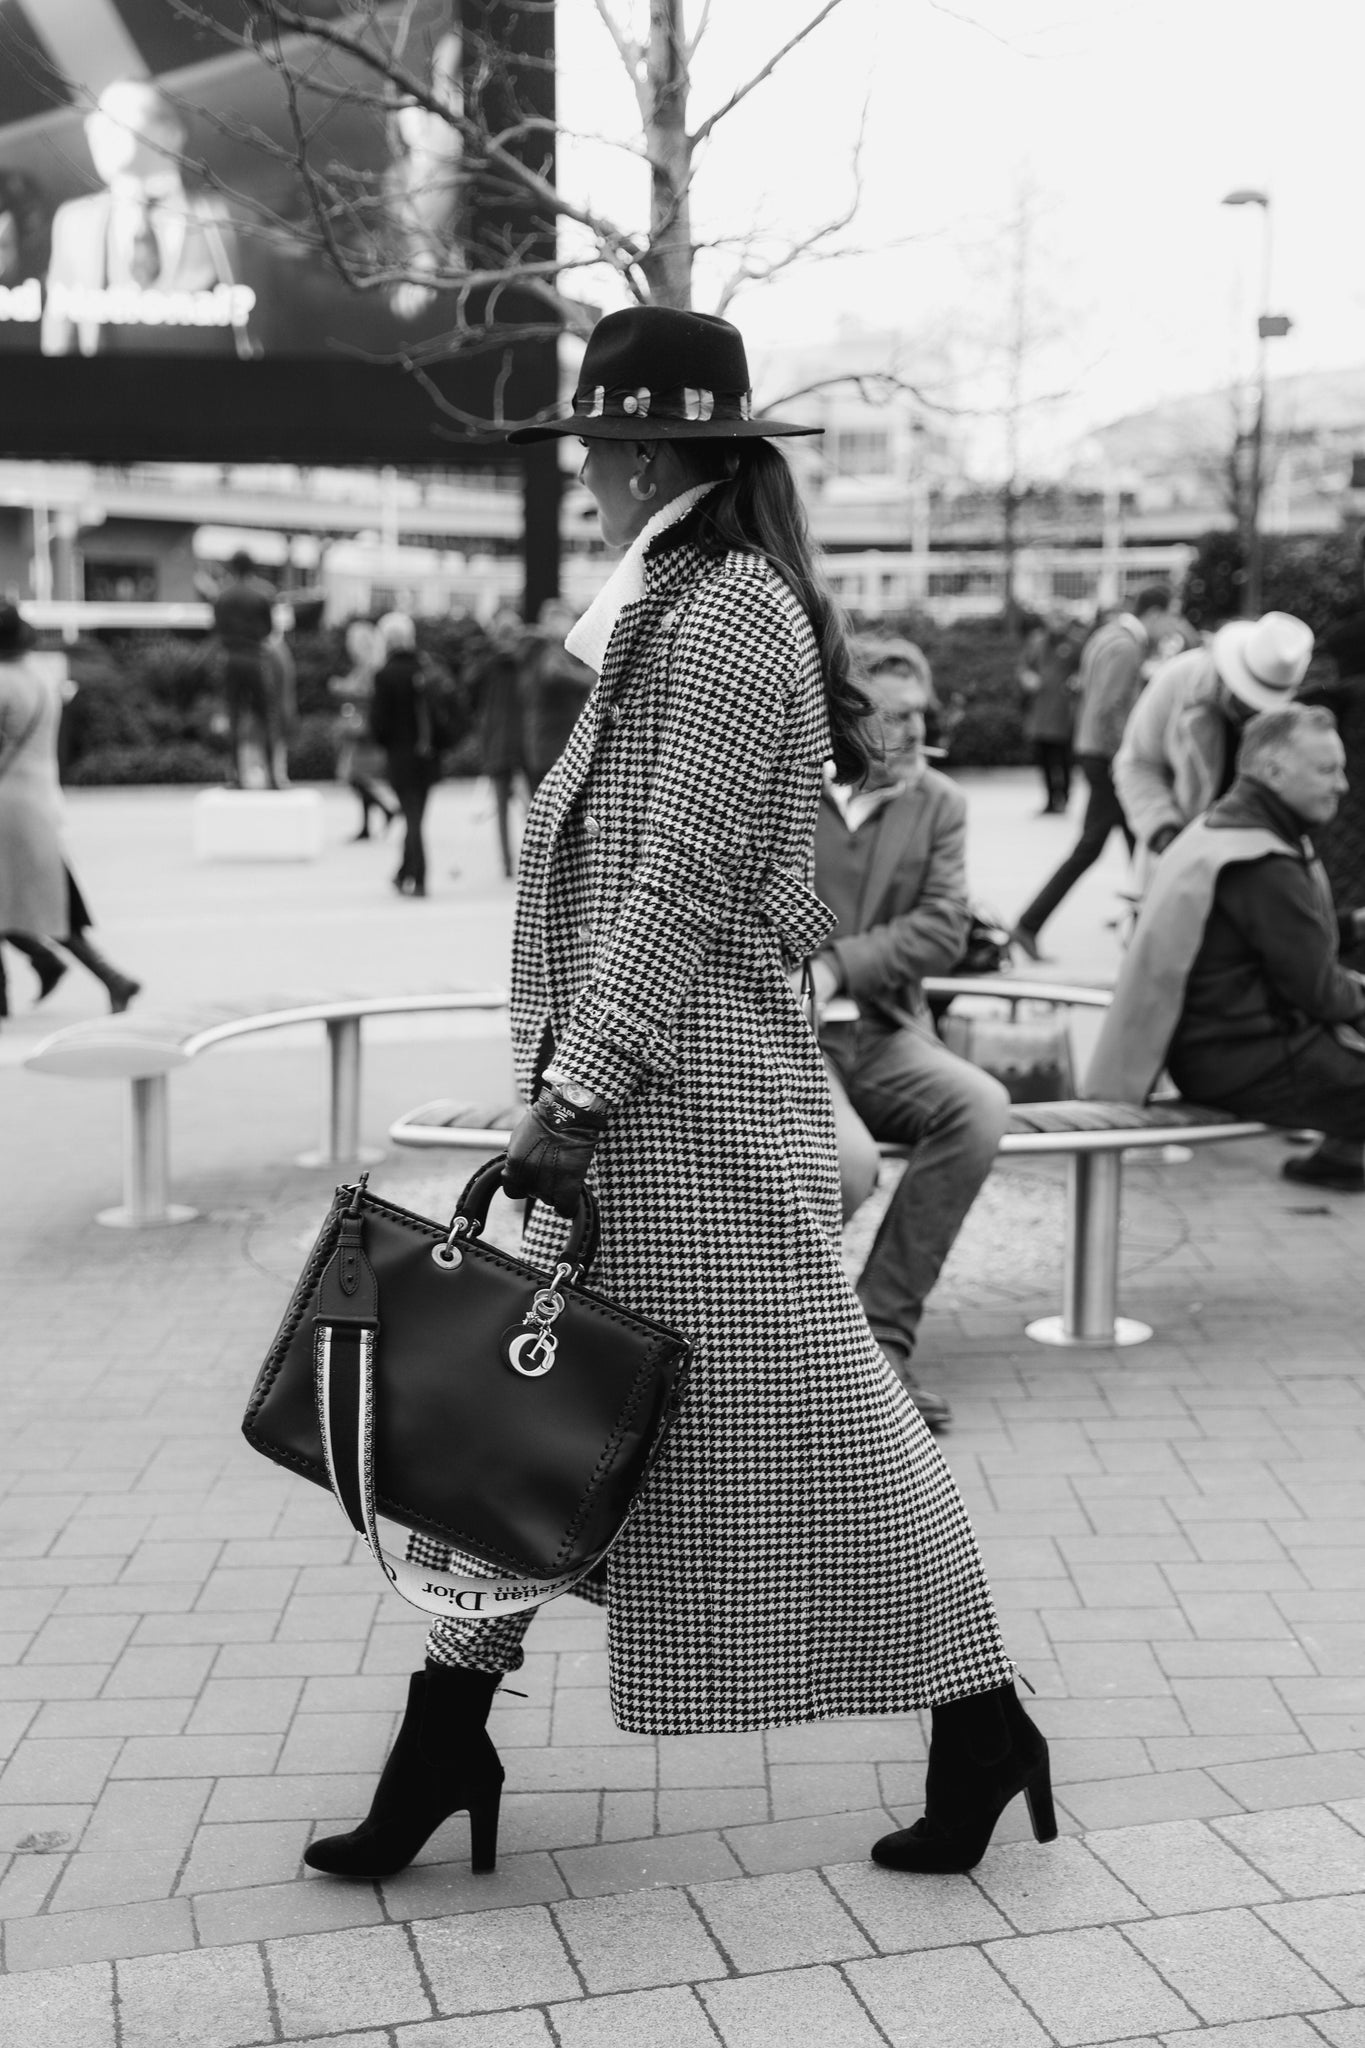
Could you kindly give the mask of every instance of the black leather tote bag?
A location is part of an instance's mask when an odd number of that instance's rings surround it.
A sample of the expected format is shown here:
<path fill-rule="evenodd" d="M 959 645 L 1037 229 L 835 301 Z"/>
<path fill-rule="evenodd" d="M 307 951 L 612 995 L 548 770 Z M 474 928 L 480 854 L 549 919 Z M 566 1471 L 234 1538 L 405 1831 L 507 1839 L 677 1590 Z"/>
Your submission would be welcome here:
<path fill-rule="evenodd" d="M 369 1193 L 365 1177 L 338 1190 L 253 1388 L 242 1429 L 257 1451 L 333 1492 L 396 1590 L 429 1613 L 489 1614 L 530 1607 L 568 1590 L 598 1564 L 619 1534 L 680 1404 L 691 1349 L 680 1333 L 615 1304 L 584 1286 L 601 1231 L 595 1200 L 587 1192 L 553 1275 L 480 1239 L 504 1160 L 500 1156 L 473 1174 L 447 1227 Z M 448 1570 L 435 1569 L 383 1548 L 377 1524 L 381 1516 L 456 1553 Z"/>

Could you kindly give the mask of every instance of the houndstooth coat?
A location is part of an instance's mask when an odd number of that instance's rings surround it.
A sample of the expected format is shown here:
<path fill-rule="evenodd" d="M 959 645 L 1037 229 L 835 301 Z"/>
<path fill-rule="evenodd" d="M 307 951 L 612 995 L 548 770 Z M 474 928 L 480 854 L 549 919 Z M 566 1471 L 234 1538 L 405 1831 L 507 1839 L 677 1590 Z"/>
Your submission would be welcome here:
<path fill-rule="evenodd" d="M 1011 1675 L 970 1526 L 948 1469 L 873 1340 L 840 1264 L 836 1142 L 820 1054 L 785 971 L 818 945 L 834 921 L 812 891 L 814 823 L 828 737 L 820 663 L 804 611 L 761 557 L 735 552 L 717 564 L 672 533 L 646 556 L 644 597 L 620 613 L 599 678 L 565 752 L 535 800 L 522 851 L 513 969 L 513 1031 L 520 1083 L 529 1093 L 550 1032 L 557 1069 L 608 1098 L 612 1120 L 592 1168 L 605 1226 L 593 1286 L 689 1333 L 696 1356 L 685 1408 L 607 1573 L 611 1698 L 619 1726 L 650 1734 L 743 1729 L 826 1717 L 908 1710 L 996 1685 Z M 480 1635 L 518 1632 L 512 1616 L 491 1623 L 437 1624 L 435 1653 L 477 1662 Z M 528 1234 L 527 1255 L 549 1264 L 565 1226 L 540 1208 Z"/>

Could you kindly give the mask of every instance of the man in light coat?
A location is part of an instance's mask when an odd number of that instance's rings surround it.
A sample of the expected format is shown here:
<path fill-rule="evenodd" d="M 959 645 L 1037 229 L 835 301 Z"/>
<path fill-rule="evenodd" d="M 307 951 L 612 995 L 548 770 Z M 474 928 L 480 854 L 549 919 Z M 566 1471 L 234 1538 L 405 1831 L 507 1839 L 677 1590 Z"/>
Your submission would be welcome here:
<path fill-rule="evenodd" d="M 950 973 L 962 956 L 969 922 L 965 877 L 965 799 L 953 783 L 925 763 L 923 741 L 932 687 L 928 664 L 911 643 L 890 642 L 869 651 L 865 684 L 879 711 L 886 759 L 877 781 L 854 791 L 827 780 L 816 825 L 816 892 L 838 916 L 835 932 L 811 963 L 819 1004 L 834 1004 L 821 1029 L 839 1129 L 844 1214 L 849 1217 L 876 1184 L 878 1140 L 915 1147 L 886 1212 L 857 1287 L 870 1327 L 929 1427 L 941 1430 L 952 1418 L 943 1396 L 919 1385 L 909 1371 L 926 1299 L 994 1159 L 1010 1113 L 1008 1096 L 999 1081 L 947 1050 L 935 1034 L 922 987 L 924 976 Z"/>
<path fill-rule="evenodd" d="M 1188 822 L 1209 808 L 1232 784 L 1241 727 L 1258 712 L 1279 708 L 1290 701 L 1307 671 L 1314 645 L 1311 628 L 1290 614 L 1270 611 L 1257 621 L 1235 620 L 1223 626 L 1208 645 L 1176 655 L 1157 669 L 1131 710 L 1114 763 L 1114 781 L 1127 821 L 1150 865 Z"/>

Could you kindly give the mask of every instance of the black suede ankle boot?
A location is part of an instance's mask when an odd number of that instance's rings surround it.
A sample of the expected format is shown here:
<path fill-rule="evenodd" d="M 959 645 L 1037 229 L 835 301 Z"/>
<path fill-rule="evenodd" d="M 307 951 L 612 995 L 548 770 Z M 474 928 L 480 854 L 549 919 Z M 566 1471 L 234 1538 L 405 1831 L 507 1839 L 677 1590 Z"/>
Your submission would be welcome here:
<path fill-rule="evenodd" d="M 1024 1709 L 1011 1682 L 1001 1687 L 933 1708 L 924 1816 L 910 1827 L 880 1838 L 871 1849 L 873 1860 L 891 1869 L 936 1873 L 965 1872 L 981 1861 L 1001 1812 L 1020 1791 L 1025 1794 L 1035 1839 L 1048 1842 L 1057 1836 L 1047 1743 Z"/>
<path fill-rule="evenodd" d="M 405 1716 L 380 1778 L 368 1816 L 351 1832 L 314 1841 L 303 1853 L 308 1866 L 338 1876 L 372 1879 L 391 1876 L 411 1862 L 437 1827 L 454 1812 L 466 1809 L 470 1814 L 471 1868 L 478 1874 L 495 1868 L 499 1808 L 504 1771 L 485 1724 L 501 1675 L 429 1662 L 411 1677 Z"/>

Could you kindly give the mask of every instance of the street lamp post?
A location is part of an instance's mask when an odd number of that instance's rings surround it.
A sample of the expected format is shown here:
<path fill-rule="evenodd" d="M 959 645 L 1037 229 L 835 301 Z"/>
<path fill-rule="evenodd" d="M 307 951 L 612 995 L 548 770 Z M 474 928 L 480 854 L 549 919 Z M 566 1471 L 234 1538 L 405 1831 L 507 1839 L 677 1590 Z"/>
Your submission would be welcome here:
<path fill-rule="evenodd" d="M 1251 458 L 1245 518 L 1246 577 L 1243 592 L 1243 608 L 1247 617 L 1258 617 L 1262 606 L 1263 552 L 1261 521 L 1268 411 L 1268 374 L 1266 341 L 1288 334 L 1291 324 L 1287 316 L 1270 313 L 1272 238 L 1270 196 L 1264 189 L 1243 187 L 1226 194 L 1221 203 L 1227 206 L 1257 205 L 1262 211 L 1262 232 L 1260 304 L 1257 320 L 1257 397 L 1251 437 Z"/>

